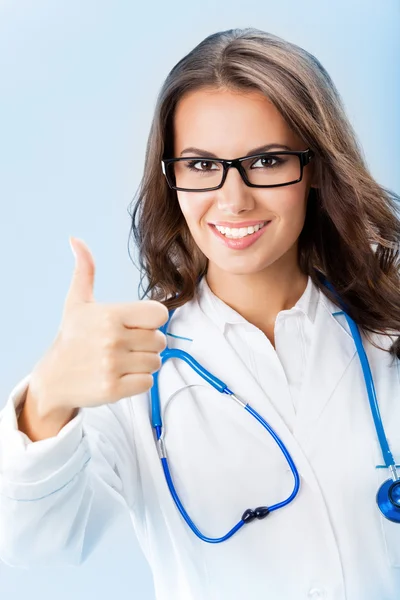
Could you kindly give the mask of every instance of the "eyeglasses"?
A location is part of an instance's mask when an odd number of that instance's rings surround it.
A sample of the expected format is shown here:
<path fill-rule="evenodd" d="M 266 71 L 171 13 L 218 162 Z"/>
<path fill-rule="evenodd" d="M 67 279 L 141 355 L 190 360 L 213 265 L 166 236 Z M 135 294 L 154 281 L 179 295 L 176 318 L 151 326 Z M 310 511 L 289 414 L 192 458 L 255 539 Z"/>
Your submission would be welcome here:
<path fill-rule="evenodd" d="M 316 154 L 310 149 L 300 151 L 290 151 L 270 152 L 237 158 L 232 160 L 204 157 L 189 157 L 162 159 L 161 164 L 163 172 L 170 188 L 183 191 L 208 191 L 220 189 L 225 182 L 229 168 L 234 167 L 238 170 L 245 184 L 250 187 L 261 188 L 276 187 L 290 185 L 301 181 L 304 168 Z"/>

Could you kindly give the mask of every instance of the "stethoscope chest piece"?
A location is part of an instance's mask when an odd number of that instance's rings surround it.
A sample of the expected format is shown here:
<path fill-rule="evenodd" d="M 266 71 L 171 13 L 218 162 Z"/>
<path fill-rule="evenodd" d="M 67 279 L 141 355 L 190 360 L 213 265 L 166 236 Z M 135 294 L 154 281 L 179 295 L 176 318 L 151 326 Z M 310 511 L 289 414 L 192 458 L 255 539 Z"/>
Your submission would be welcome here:
<path fill-rule="evenodd" d="M 395 481 L 389 479 L 382 484 L 377 493 L 376 499 L 379 509 L 386 518 L 396 523 L 400 523 L 400 479 Z"/>

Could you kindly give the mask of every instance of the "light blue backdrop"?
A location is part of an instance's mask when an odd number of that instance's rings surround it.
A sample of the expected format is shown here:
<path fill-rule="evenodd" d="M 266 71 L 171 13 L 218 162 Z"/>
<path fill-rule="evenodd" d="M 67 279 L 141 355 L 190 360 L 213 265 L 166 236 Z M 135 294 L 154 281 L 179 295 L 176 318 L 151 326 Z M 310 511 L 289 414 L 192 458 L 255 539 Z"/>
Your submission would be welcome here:
<path fill-rule="evenodd" d="M 0 409 L 4 404 L 13 386 L 30 371 L 56 336 L 66 292 L 70 284 L 74 261 L 68 242 L 69 234 L 85 239 L 96 260 L 95 298 L 101 302 L 123 302 L 137 300 L 138 274 L 128 255 L 129 206 L 141 177 L 146 141 L 156 96 L 168 71 L 187 52 L 210 33 L 234 27 L 254 26 L 284 37 L 314 53 L 331 74 L 343 98 L 349 116 L 359 136 L 373 175 L 384 185 L 400 193 L 400 7 L 399 0 L 335 2 L 284 0 L 278 2 L 192 1 L 149 2 L 88 0 L 17 0 L 0 0 L 0 245 L 1 252 L 0 339 Z M 82 600 L 88 597 L 150 600 L 154 598 L 151 572 L 135 540 L 128 516 L 124 515 L 83 567 L 21 570 L 0 564 L 0 595 L 3 600 L 28 598 Z"/>

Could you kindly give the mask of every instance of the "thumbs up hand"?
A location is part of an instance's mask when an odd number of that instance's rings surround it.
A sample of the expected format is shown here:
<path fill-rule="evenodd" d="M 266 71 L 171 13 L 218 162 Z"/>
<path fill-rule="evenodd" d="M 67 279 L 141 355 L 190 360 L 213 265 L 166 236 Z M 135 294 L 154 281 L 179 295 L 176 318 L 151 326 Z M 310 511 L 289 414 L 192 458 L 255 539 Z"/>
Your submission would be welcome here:
<path fill-rule="evenodd" d="M 93 294 L 95 267 L 93 256 L 83 241 L 71 237 L 70 242 L 75 255 L 75 268 L 65 302 L 60 328 L 52 345 L 33 370 L 28 386 L 39 403 L 38 412 L 46 412 L 51 410 L 98 406 L 102 404 L 115 402 L 122 398 L 147 391 L 153 384 L 152 374 L 161 368 L 160 352 L 166 347 L 166 336 L 157 329 L 168 321 L 168 309 L 159 302 L 150 300 L 116 304 L 102 304 L 95 301 Z"/>

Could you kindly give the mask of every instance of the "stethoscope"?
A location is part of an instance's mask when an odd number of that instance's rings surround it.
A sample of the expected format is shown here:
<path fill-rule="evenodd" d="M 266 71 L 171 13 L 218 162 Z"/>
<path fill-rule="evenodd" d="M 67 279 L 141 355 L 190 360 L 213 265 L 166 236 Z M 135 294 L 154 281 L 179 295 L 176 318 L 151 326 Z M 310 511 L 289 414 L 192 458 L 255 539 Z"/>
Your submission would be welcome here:
<path fill-rule="evenodd" d="M 219 538 L 211 538 L 203 535 L 196 526 L 182 505 L 171 478 L 164 441 L 165 429 L 162 424 L 158 386 L 158 379 L 159 371 L 153 374 L 154 381 L 151 391 L 152 425 L 156 433 L 158 451 L 168 487 L 178 509 L 186 522 L 195 534 L 205 542 L 218 543 L 227 540 L 242 527 L 255 519 L 262 519 L 272 512 L 284 507 L 294 500 L 299 490 L 300 484 L 300 479 L 298 471 L 285 445 L 272 428 L 249 404 L 244 402 L 233 393 L 225 383 L 213 375 L 203 367 L 188 353 L 182 350 L 167 347 L 161 353 L 162 366 L 168 359 L 178 358 L 184 361 L 192 368 L 207 382 L 221 393 L 226 394 L 237 402 L 255 418 L 271 435 L 281 450 L 294 476 L 294 489 L 287 499 L 268 507 L 264 506 L 245 510 L 239 522 L 225 535 Z M 322 282 L 335 296 L 341 306 L 355 343 L 362 369 L 371 410 L 384 462 L 390 473 L 391 479 L 386 480 L 379 489 L 376 496 L 377 505 L 384 517 L 396 523 L 400 523 L 400 478 L 397 473 L 396 464 L 392 455 L 384 429 L 378 405 L 376 393 L 370 366 L 362 342 L 358 327 L 351 317 L 345 312 L 343 305 L 333 287 L 321 273 L 317 272 Z M 172 309 L 169 313 L 168 321 L 160 329 L 165 335 L 171 319 L 176 309 Z"/>

